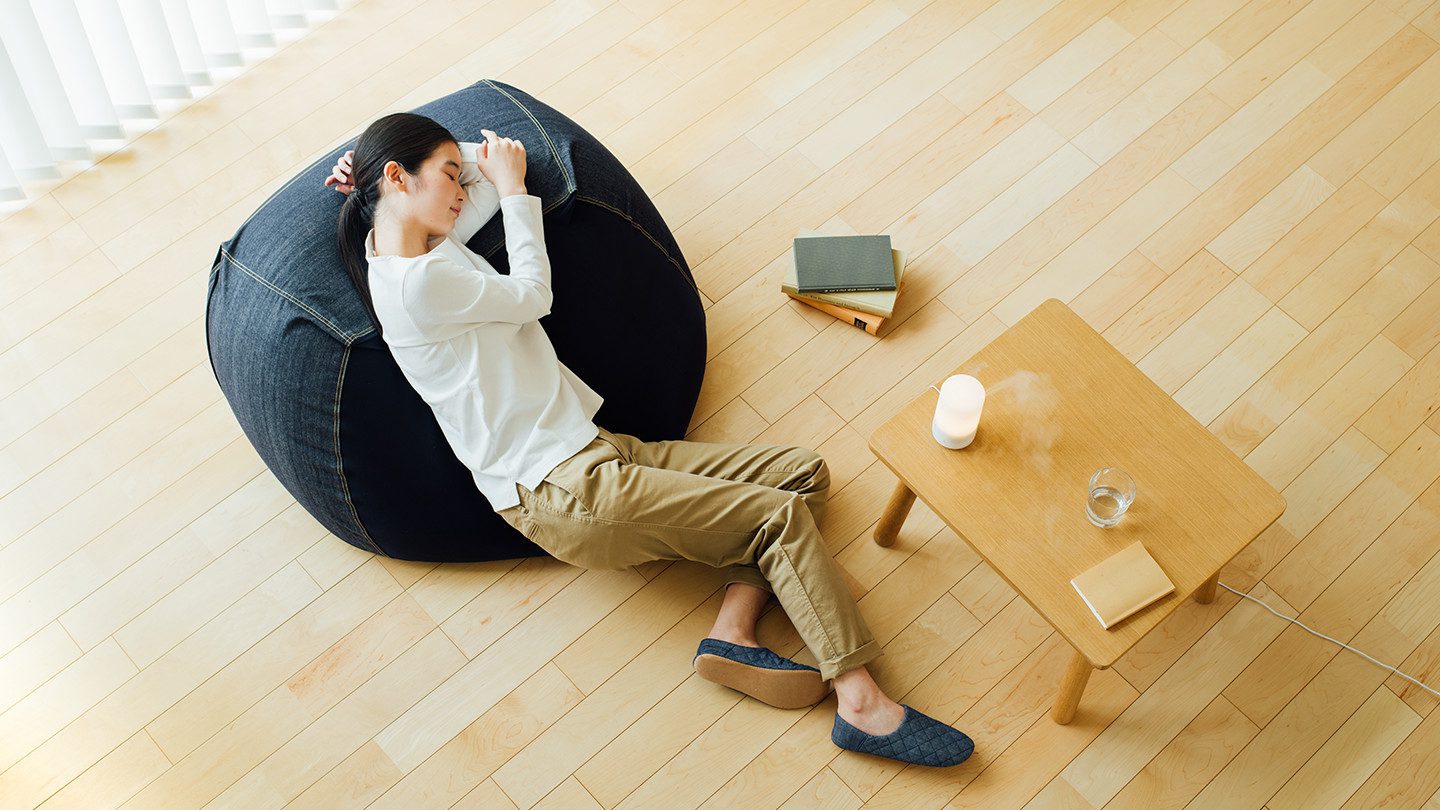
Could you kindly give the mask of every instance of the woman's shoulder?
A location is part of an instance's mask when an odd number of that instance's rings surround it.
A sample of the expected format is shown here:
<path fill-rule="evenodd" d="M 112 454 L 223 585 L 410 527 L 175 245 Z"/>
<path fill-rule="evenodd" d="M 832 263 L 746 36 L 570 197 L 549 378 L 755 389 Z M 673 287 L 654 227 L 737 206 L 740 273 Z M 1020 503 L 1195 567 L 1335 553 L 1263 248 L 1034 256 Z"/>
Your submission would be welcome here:
<path fill-rule="evenodd" d="M 443 237 L 432 242 L 429 251 L 415 256 L 403 256 L 391 254 L 369 256 L 368 259 L 372 267 L 377 266 L 407 270 L 436 268 L 440 269 L 455 265 L 455 256 L 448 250 Z"/>

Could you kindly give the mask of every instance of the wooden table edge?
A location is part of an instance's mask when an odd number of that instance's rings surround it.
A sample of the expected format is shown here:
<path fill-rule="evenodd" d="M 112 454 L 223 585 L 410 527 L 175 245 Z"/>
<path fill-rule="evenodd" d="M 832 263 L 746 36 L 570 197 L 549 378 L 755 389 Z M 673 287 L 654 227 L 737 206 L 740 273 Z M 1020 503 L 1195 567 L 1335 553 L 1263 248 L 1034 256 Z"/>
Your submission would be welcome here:
<path fill-rule="evenodd" d="M 961 532 L 951 525 L 939 511 L 926 502 L 927 507 L 984 562 L 995 572 L 1018 597 L 1023 599 L 1040 618 L 1046 622 L 1076 654 L 1083 658 L 1095 669 L 1105 670 L 1111 668 L 1155 628 L 1133 639 L 1108 662 L 1097 663 L 1079 649 L 1031 599 L 997 567 Z M 1218 578 L 1220 571 L 1246 548 L 1274 525 L 1284 513 L 1289 504 L 1284 496 L 1272 486 L 1271 491 L 1277 504 L 1273 517 L 1266 523 L 1242 546 L 1221 563 L 1214 574 L 1214 578 Z M 875 456 L 897 479 L 897 486 L 902 486 L 909 491 L 912 497 L 924 502 L 901 473 L 876 451 L 867 437 L 867 446 Z M 1157 622 L 1157 626 L 1177 610 L 1185 599 L 1193 598 L 1206 585 L 1208 581 L 1185 593 L 1180 595 L 1168 613 Z M 885 522 L 886 516 L 882 514 L 881 523 Z"/>

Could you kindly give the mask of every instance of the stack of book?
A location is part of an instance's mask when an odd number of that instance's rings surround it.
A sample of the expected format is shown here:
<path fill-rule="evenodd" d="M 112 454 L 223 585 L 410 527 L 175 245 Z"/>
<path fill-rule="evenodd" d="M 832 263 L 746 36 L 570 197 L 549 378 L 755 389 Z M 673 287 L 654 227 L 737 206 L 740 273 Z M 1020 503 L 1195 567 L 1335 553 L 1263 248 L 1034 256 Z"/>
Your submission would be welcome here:
<path fill-rule="evenodd" d="M 892 248 L 888 235 L 829 236 L 810 230 L 803 230 L 794 239 L 793 260 L 782 283 L 782 290 L 799 301 L 876 336 L 893 312 L 897 298 L 903 287 L 905 252 Z"/>

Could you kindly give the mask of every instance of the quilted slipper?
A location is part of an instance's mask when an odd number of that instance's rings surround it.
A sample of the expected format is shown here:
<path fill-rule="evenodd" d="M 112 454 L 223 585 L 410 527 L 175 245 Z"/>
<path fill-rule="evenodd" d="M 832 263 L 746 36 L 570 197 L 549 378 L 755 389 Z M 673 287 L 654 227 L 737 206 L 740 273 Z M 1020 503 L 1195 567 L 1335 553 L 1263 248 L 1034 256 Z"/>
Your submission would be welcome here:
<path fill-rule="evenodd" d="M 830 691 L 829 682 L 821 679 L 819 670 L 785 658 L 764 647 L 748 647 L 706 637 L 700 644 L 693 662 L 694 669 L 704 679 L 736 690 L 775 707 L 786 709 L 807 707 L 822 701 Z"/>
<path fill-rule="evenodd" d="M 907 763 L 930 766 L 951 766 L 960 764 L 970 757 L 974 749 L 973 741 L 959 730 L 904 705 L 904 716 L 900 725 L 895 731 L 885 735 L 873 735 L 860 730 L 836 714 L 831 740 L 840 748 L 887 758 Z"/>

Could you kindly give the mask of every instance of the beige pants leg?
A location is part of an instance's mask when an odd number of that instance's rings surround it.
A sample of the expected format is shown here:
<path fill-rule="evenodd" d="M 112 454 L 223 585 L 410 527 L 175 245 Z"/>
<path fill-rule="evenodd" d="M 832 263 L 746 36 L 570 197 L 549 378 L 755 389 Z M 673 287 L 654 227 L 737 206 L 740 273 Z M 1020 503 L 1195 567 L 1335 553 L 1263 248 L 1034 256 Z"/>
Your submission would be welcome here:
<path fill-rule="evenodd" d="M 818 662 L 823 678 L 829 679 L 874 659 L 881 653 L 816 525 L 824 510 L 830 472 L 821 456 L 805 448 L 752 444 L 727 444 L 680 441 L 648 442 L 603 430 L 593 443 L 556 468 L 533 492 L 520 488 L 521 505 L 501 512 L 501 516 L 556 558 L 584 567 L 618 569 L 658 559 L 686 559 L 728 569 L 728 579 L 772 590 Z"/>

